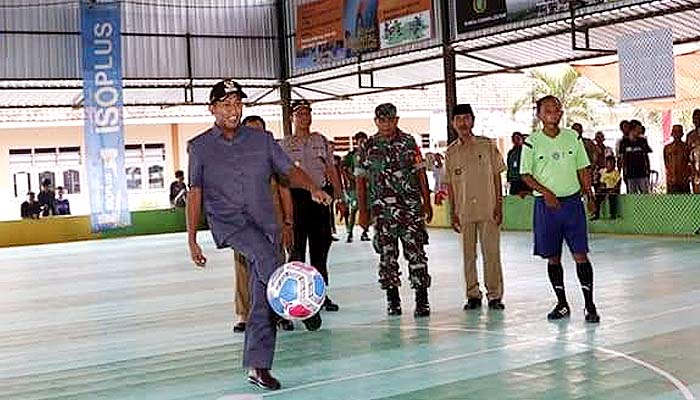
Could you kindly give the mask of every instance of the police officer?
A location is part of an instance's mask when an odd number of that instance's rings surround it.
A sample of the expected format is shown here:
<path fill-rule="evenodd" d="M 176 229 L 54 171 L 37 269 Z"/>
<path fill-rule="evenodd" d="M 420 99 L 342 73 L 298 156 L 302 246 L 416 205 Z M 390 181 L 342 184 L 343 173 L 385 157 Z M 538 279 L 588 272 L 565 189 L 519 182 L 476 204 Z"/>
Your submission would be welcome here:
<path fill-rule="evenodd" d="M 336 206 L 339 210 L 344 211 L 344 206 L 342 198 L 342 189 L 339 176 L 333 162 L 333 155 L 328 140 L 321 134 L 310 130 L 312 119 L 310 102 L 303 100 L 297 100 L 292 105 L 294 128 L 294 135 L 283 139 L 282 146 L 295 165 L 305 171 L 317 186 L 325 188 L 328 193 L 334 193 L 336 200 Z M 294 208 L 294 244 L 289 260 L 305 262 L 306 256 L 307 240 L 309 246 L 310 264 L 316 268 L 323 277 L 327 286 L 329 282 L 327 264 L 328 255 L 332 241 L 331 222 L 331 208 L 313 202 L 307 190 L 292 183 L 291 190 Z M 327 311 L 336 312 L 340 307 L 327 296 L 323 308 Z M 313 318 L 320 319 L 320 315 L 316 314 Z M 316 324 L 321 321 L 310 321 Z"/>
<path fill-rule="evenodd" d="M 428 272 L 427 257 L 424 250 L 428 237 L 424 222 L 432 220 L 432 210 L 426 174 L 420 150 L 412 136 L 398 129 L 397 109 L 393 104 L 386 103 L 375 107 L 375 123 L 379 131 L 366 142 L 361 151 L 360 161 L 356 170 L 358 198 L 360 205 L 360 225 L 367 230 L 370 222 L 370 212 L 375 224 L 374 247 L 380 256 L 379 273 L 379 282 L 382 289 L 387 292 L 388 315 L 398 315 L 402 313 L 399 289 L 401 283 L 398 259 L 399 252 L 398 241 L 402 242 L 404 255 L 409 264 L 409 279 L 415 292 L 415 317 L 424 317 L 430 314 L 428 295 L 431 278 Z"/>
<path fill-rule="evenodd" d="M 476 252 L 477 236 L 480 243 L 483 258 L 484 276 L 489 308 L 499 310 L 505 309 L 502 302 L 503 290 L 502 270 L 500 256 L 500 227 L 502 220 L 502 204 L 501 175 L 506 169 L 502 156 L 493 142 L 488 138 L 474 135 L 473 131 L 475 116 L 470 104 L 459 104 L 453 108 L 452 127 L 458 134 L 458 139 L 448 147 L 446 155 L 446 171 L 445 180 L 449 188 L 452 225 L 455 231 L 462 234 L 464 271 L 467 303 L 463 306 L 465 310 L 479 309 L 482 299 L 476 267 Z"/>
<path fill-rule="evenodd" d="M 269 187 L 270 176 L 274 173 L 286 175 L 291 183 L 310 192 L 310 198 L 327 206 L 331 198 L 300 169 L 294 166 L 290 159 L 270 135 L 260 134 L 255 129 L 243 126 L 240 122 L 245 94 L 239 84 L 229 80 L 217 83 L 211 90 L 209 110 L 216 118 L 215 125 L 189 142 L 189 173 L 190 191 L 187 205 L 188 241 L 191 258 L 197 267 L 203 268 L 207 262 L 201 248 L 197 243 L 197 226 L 200 220 L 202 205 L 214 240 L 218 248 L 230 247 L 242 254 L 249 263 L 250 275 L 251 308 L 245 334 L 243 366 L 249 368 L 248 381 L 260 387 L 275 390 L 282 386 L 270 373 L 273 359 L 276 338 L 275 319 L 266 298 L 266 288 L 269 277 L 280 264 L 275 246 L 278 228 Z"/>

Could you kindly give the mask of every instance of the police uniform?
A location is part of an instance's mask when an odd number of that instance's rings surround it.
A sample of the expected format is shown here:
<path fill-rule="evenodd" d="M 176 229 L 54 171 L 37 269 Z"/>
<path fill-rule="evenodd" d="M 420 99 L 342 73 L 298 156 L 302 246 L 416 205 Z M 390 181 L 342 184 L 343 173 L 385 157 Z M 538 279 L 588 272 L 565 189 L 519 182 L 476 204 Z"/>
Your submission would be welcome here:
<path fill-rule="evenodd" d="M 483 259 L 485 284 L 489 301 L 502 299 L 503 289 L 502 270 L 500 256 L 500 228 L 494 219 L 494 209 L 500 205 L 494 184 L 494 176 L 499 175 L 506 170 L 506 166 L 495 144 L 489 138 L 477 136 L 471 141 L 457 140 L 448 147 L 446 155 L 446 172 L 445 181 L 452 186 L 455 208 L 454 212 L 459 218 L 462 234 L 464 271 L 467 299 L 481 299 L 482 295 L 479 286 L 476 264 L 477 255 L 476 250 L 477 236 L 480 243 Z"/>

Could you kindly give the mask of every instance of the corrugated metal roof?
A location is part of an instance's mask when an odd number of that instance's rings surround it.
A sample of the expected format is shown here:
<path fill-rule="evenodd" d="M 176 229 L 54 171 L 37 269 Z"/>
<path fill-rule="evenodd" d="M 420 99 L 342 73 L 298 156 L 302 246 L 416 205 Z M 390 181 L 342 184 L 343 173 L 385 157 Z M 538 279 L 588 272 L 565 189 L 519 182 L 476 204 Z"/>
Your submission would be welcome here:
<path fill-rule="evenodd" d="M 191 34 L 192 72 L 194 78 L 206 78 L 220 76 L 242 76 L 248 78 L 276 78 L 278 69 L 277 48 L 276 8 L 273 0 L 122 0 L 122 45 L 123 75 L 127 78 L 188 78 L 187 42 L 186 33 Z M 11 62 L 0 62 L 0 76 L 4 79 L 81 79 L 79 0 L 0 0 L 0 32 L 4 32 L 0 45 L 0 55 Z M 180 35 L 166 37 L 149 35 Z"/>

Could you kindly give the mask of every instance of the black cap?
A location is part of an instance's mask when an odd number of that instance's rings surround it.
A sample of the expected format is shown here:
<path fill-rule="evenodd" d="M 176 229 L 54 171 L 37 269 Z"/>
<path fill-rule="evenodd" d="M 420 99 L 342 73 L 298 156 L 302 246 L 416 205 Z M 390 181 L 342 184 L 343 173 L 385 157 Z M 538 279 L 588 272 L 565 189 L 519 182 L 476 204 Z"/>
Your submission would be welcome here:
<path fill-rule="evenodd" d="M 452 113 L 452 117 L 459 115 L 470 115 L 475 118 L 475 115 L 470 104 L 458 104 L 453 108 Z"/>
<path fill-rule="evenodd" d="M 227 97 L 232 94 L 238 94 L 241 99 L 248 97 L 243 91 L 241 85 L 234 81 L 229 79 L 227 79 L 219 82 L 214 85 L 211 90 L 209 98 L 210 104 L 213 104 L 219 101 L 223 100 Z"/>
<path fill-rule="evenodd" d="M 304 99 L 299 99 L 301 100 L 294 100 L 291 105 L 293 113 L 303 108 L 308 108 L 310 112 L 312 110 L 311 105 L 311 104 L 308 100 Z"/>
<path fill-rule="evenodd" d="M 375 109 L 375 117 L 379 119 L 382 118 L 396 118 L 397 114 L 397 110 L 395 106 L 391 103 L 385 103 L 378 105 Z"/>

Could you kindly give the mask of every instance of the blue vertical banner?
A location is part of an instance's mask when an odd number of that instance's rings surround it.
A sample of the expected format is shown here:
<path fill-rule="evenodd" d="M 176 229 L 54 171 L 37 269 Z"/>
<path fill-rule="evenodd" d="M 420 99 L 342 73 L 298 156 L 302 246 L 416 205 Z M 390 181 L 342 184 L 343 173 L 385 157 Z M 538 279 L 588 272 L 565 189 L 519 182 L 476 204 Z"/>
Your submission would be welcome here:
<path fill-rule="evenodd" d="M 112 0 L 81 0 L 81 24 L 83 80 L 85 120 L 84 129 L 88 182 L 91 210 L 91 226 L 93 231 L 97 232 L 129 225 L 130 221 L 124 165 L 123 102 L 121 60 L 121 7 L 119 2 Z"/>

